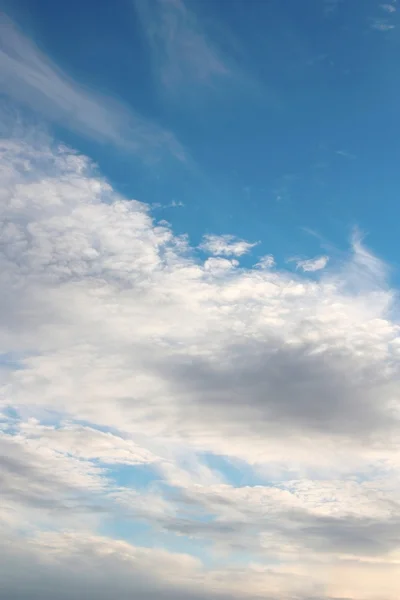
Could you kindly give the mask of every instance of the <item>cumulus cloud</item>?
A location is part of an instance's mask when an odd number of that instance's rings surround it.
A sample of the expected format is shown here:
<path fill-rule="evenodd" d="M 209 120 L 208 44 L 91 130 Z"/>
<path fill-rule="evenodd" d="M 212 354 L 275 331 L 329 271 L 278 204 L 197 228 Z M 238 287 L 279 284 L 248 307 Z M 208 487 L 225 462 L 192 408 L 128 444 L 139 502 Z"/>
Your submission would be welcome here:
<path fill-rule="evenodd" d="M 5 143 L 4 158 L 13 164 L 4 177 L 2 278 L 7 292 L 2 299 L 2 343 L 5 350 L 23 353 L 22 368 L 14 372 L 9 384 L 16 401 L 36 403 L 38 397 L 60 411 L 124 428 L 142 430 L 144 423 L 150 430 L 180 439 L 188 426 L 194 443 L 208 449 L 228 435 L 264 437 L 266 432 L 275 437 L 301 427 L 316 435 L 330 433 L 355 439 L 391 431 L 395 424 L 392 403 L 398 379 L 397 350 L 397 326 L 387 318 L 393 294 L 381 285 L 381 263 L 358 242 L 343 271 L 317 284 L 280 271 L 236 269 L 236 262 L 220 258 L 207 259 L 203 264 L 191 256 L 186 241 L 176 238 L 167 226 L 153 223 L 145 205 L 119 197 L 106 182 L 91 173 L 88 161 L 61 148 L 39 152 L 18 145 Z M 19 169 L 22 161 L 40 162 L 42 171 L 35 181 Z M 353 281 L 358 273 L 368 284 L 361 294 L 348 295 L 348 274 Z"/>
<path fill-rule="evenodd" d="M 30 135 L 26 138 L 1 141 L 0 202 L 0 353 L 6 358 L 1 390 L 3 478 L 6 505 L 1 514 L 1 529 L 12 548 L 2 579 L 6 597 L 24 599 L 32 588 L 40 598 L 52 597 L 66 577 L 74 582 L 74 595 L 80 596 L 83 567 L 87 597 L 110 596 L 109 572 L 120 574 L 113 593 L 124 599 L 133 588 L 149 599 L 164 593 L 167 597 L 226 596 L 296 598 L 397 598 L 399 590 L 394 574 L 399 562 L 399 416 L 400 340 L 398 323 L 394 320 L 395 294 L 387 283 L 387 266 L 366 248 L 361 236 L 355 233 L 344 263 L 314 278 L 275 268 L 269 254 L 253 268 L 240 268 L 236 259 L 253 245 L 229 236 L 205 238 L 212 256 L 202 261 L 186 237 L 176 236 L 168 224 L 155 222 L 145 204 L 121 196 L 104 180 L 86 158 L 62 146 Z M 159 535 L 170 535 L 212 547 L 221 567 L 206 569 L 198 559 L 157 554 L 99 534 L 104 520 L 120 517 L 144 521 Z M 228 482 L 206 463 L 209 456 L 236 460 L 265 479 L 258 488 Z M 139 491 L 113 481 L 109 471 L 118 464 L 132 469 L 152 465 L 162 480 L 155 488 Z M 239 555 L 241 568 L 229 570 L 225 556 Z M 141 561 L 144 554 L 153 570 L 150 576 Z M 56 515 L 62 515 L 71 532 L 65 532 Z M 383 572 L 393 587 L 382 587 Z"/>
<path fill-rule="evenodd" d="M 238 239 L 234 236 L 227 234 L 223 235 L 205 235 L 200 248 L 206 252 L 218 256 L 241 256 L 249 252 L 258 243 L 251 243 L 244 240 Z"/>
<path fill-rule="evenodd" d="M 32 41 L 25 37 L 6 16 L 2 15 L 0 19 L 0 80 L 4 94 L 37 111 L 42 115 L 78 132 L 102 142 L 110 143 L 130 152 L 138 153 L 145 158 L 152 158 L 166 153 L 180 160 L 185 160 L 185 151 L 173 133 L 163 129 L 119 102 L 87 89 L 72 79 L 39 50 Z"/>

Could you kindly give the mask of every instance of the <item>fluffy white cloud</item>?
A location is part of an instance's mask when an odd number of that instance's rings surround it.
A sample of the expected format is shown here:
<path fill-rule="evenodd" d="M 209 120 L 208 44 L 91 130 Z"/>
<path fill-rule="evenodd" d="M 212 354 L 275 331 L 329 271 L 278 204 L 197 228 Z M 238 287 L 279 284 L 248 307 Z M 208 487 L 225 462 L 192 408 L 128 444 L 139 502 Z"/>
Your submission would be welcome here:
<path fill-rule="evenodd" d="M 138 518 L 164 532 L 211 544 L 222 567 L 208 572 L 188 557 L 185 583 L 166 581 L 156 562 L 165 560 L 154 553 L 150 561 L 158 567 L 141 590 L 148 599 L 171 586 L 173 597 L 223 594 L 247 597 L 269 594 L 283 598 L 376 598 L 383 571 L 390 582 L 399 558 L 399 408 L 400 346 L 399 327 L 393 316 L 394 292 L 386 284 L 386 268 L 355 235 L 347 261 L 314 280 L 298 274 L 271 268 L 270 259 L 253 269 L 238 268 L 238 262 L 225 257 L 250 250 L 242 240 L 217 238 L 211 257 L 202 262 L 185 237 L 176 237 L 168 225 L 154 222 L 145 204 L 119 196 L 98 174 L 86 158 L 49 142 L 6 140 L 1 143 L 0 204 L 0 352 L 3 357 L 1 399 L 4 429 L 1 439 L 6 504 L 2 525 L 13 545 L 5 595 L 24 599 L 33 587 L 38 597 L 53 597 L 54 585 L 77 571 L 84 547 L 90 573 L 101 573 L 99 580 L 89 577 L 92 597 L 106 597 L 105 570 L 115 568 L 121 575 L 121 599 L 139 582 L 127 567 L 140 551 L 118 542 L 100 539 L 96 531 L 102 514 Z M 158 489 L 141 492 L 111 483 L 108 470 L 114 465 L 153 465 L 164 480 Z M 264 476 L 264 485 L 233 487 L 205 463 L 204 452 L 231 457 Z M 244 553 L 237 573 L 227 569 L 223 556 Z M 69 514 L 68 527 L 80 530 L 66 537 L 55 516 Z M 23 539 L 18 523 L 29 524 L 29 514 L 38 531 Z M 386 600 L 399 597 L 395 584 L 381 593 Z M 36 563 L 47 591 L 25 564 Z M 58 558 L 45 561 L 43 547 Z M 168 572 L 181 576 L 173 562 Z M 81 596 L 77 574 L 74 595 Z M 42 530 L 55 530 L 53 539 Z"/>

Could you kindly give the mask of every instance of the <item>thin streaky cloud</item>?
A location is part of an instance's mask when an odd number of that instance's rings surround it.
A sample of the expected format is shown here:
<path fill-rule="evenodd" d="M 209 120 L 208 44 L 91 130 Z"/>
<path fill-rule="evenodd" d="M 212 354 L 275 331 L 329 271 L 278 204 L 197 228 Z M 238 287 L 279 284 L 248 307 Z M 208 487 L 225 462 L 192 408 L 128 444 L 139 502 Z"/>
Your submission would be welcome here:
<path fill-rule="evenodd" d="M 356 155 L 349 152 L 345 150 L 338 150 L 337 149 L 336 154 L 350 160 L 354 160 L 358 157 Z"/>
<path fill-rule="evenodd" d="M 216 256 L 241 256 L 249 252 L 252 248 L 256 246 L 257 242 L 253 243 L 238 239 L 231 235 L 205 235 L 200 248 L 205 251 Z"/>
<path fill-rule="evenodd" d="M 381 7 L 385 12 L 392 13 L 396 11 L 396 7 L 394 5 L 390 4 L 381 4 Z"/>
<path fill-rule="evenodd" d="M 182 0 L 156 0 L 151 3 L 140 0 L 136 0 L 135 6 L 149 42 L 154 68 L 164 88 L 170 92 L 177 92 L 177 88 L 188 81 L 194 84 L 207 85 L 212 85 L 215 79 L 229 77 L 233 75 L 232 69 L 216 47 L 203 30 L 195 14 L 189 10 Z"/>
<path fill-rule="evenodd" d="M 342 0 L 324 0 L 324 12 L 326 16 L 329 16 L 336 12 Z"/>
<path fill-rule="evenodd" d="M 395 25 L 389 23 L 387 19 L 373 19 L 370 26 L 372 29 L 385 32 L 385 31 L 389 31 L 395 28 Z"/>
<path fill-rule="evenodd" d="M 88 137 L 104 143 L 109 143 L 126 151 L 140 154 L 146 159 L 156 158 L 166 152 L 182 162 L 186 157 L 185 151 L 173 133 L 160 127 L 116 100 L 107 98 L 87 89 L 75 81 L 50 60 L 33 42 L 23 35 L 11 20 L 3 15 L 0 19 L 0 80 L 4 93 L 13 100 L 27 106 L 47 118 Z"/>

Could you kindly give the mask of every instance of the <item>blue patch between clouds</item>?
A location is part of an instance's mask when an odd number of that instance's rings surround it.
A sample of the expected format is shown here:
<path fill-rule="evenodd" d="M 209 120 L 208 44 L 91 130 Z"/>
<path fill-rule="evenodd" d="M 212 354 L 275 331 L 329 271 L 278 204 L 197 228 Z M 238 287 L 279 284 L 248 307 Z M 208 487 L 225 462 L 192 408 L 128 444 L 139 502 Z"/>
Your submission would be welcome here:
<path fill-rule="evenodd" d="M 23 368 L 22 358 L 16 354 L 10 353 L 0 353 L 0 369 L 18 370 Z"/>
<path fill-rule="evenodd" d="M 160 481 L 161 477 L 155 468 L 150 465 L 114 465 L 110 468 L 108 464 L 109 470 L 109 476 L 115 483 L 118 486 L 136 489 L 144 489 L 153 483 Z"/>
<path fill-rule="evenodd" d="M 242 461 L 222 456 L 209 453 L 204 453 L 202 457 L 207 466 L 213 470 L 218 471 L 223 477 L 227 483 L 235 487 L 247 486 L 266 485 L 270 482 L 267 479 L 258 473 L 248 464 Z"/>

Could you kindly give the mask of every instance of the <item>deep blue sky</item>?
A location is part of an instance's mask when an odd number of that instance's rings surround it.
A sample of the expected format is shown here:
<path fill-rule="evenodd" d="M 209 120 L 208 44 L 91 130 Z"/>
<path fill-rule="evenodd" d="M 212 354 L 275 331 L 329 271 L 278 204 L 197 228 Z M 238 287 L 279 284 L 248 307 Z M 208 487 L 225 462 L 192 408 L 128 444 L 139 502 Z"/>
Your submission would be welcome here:
<path fill-rule="evenodd" d="M 160 163 L 147 170 L 129 155 L 116 154 L 113 148 L 94 144 L 65 130 L 60 134 L 68 142 L 88 153 L 123 193 L 150 203 L 183 202 L 184 208 L 159 210 L 156 215 L 171 220 L 176 231 L 188 232 L 194 241 L 205 231 L 222 234 L 227 231 L 264 244 L 281 259 L 303 246 L 305 255 L 318 251 L 319 242 L 304 233 L 303 227 L 313 230 L 334 244 L 343 247 L 354 224 L 369 233 L 369 243 L 390 262 L 396 262 L 398 207 L 398 93 L 400 82 L 398 59 L 400 38 L 395 26 L 399 17 L 376 1 L 326 2 L 319 0 L 295 0 L 255 2 L 223 1 L 188 3 L 197 26 L 232 74 L 211 76 L 201 85 L 190 77 L 190 66 L 168 90 L 160 83 L 159 66 L 166 56 L 162 43 L 151 53 L 148 33 L 154 25 L 153 3 L 135 5 L 127 0 L 121 2 L 22 0 L 5 4 L 7 12 L 54 62 L 77 81 L 120 100 L 177 135 L 196 167 Z"/>

